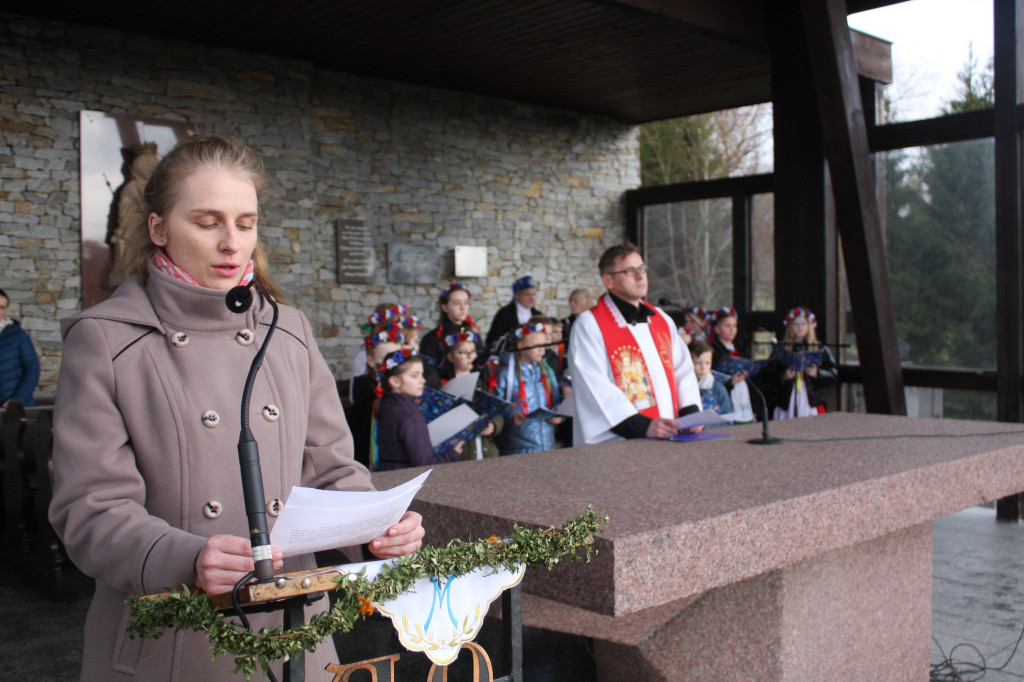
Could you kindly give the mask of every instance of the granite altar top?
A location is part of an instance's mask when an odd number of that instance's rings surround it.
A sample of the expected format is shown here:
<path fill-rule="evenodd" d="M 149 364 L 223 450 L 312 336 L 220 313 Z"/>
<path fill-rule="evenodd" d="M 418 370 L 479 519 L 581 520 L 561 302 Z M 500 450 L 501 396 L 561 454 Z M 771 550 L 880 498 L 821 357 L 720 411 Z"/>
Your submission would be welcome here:
<path fill-rule="evenodd" d="M 778 445 L 752 445 L 746 441 L 761 434 L 761 425 L 730 427 L 725 438 L 684 443 L 638 440 L 436 466 L 412 507 L 424 514 L 429 543 L 442 544 L 452 537 L 476 537 L 504 533 L 513 521 L 541 526 L 559 525 L 592 505 L 599 514 L 611 517 L 595 544 L 600 552 L 590 564 L 562 566 L 551 575 L 531 570 L 524 585 L 527 592 L 611 616 L 646 609 L 937 518 L 966 507 L 1024 490 L 1024 425 L 842 413 L 770 423 L 772 435 L 785 439 Z M 421 472 L 422 468 L 373 474 L 376 486 L 387 489 Z"/>

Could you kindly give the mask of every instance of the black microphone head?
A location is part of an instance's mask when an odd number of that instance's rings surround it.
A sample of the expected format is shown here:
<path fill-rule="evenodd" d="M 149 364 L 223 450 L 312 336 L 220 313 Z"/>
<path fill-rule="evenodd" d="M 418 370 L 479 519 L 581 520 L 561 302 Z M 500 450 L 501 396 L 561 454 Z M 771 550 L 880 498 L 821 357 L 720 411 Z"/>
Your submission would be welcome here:
<path fill-rule="evenodd" d="M 229 310 L 236 313 L 244 313 L 252 306 L 253 298 L 250 284 L 237 286 L 230 289 L 226 295 L 225 302 Z"/>
<path fill-rule="evenodd" d="M 658 304 L 662 306 L 666 306 L 673 305 L 672 301 L 666 298 L 659 298 L 658 300 Z"/>

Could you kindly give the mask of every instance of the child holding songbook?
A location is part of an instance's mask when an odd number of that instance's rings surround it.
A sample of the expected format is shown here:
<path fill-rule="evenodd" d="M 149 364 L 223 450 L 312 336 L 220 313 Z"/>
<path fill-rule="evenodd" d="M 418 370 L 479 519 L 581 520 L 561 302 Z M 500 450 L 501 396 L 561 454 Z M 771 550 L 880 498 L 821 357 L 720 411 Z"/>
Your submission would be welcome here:
<path fill-rule="evenodd" d="M 699 386 L 703 410 L 712 410 L 722 415 L 731 414 L 733 409 L 729 394 L 724 384 L 711 372 L 713 352 L 711 346 L 704 341 L 694 340 L 688 346 L 693 363 L 695 376 Z"/>
<path fill-rule="evenodd" d="M 785 333 L 782 344 L 782 352 L 775 354 L 773 363 L 777 388 L 774 419 L 784 419 L 823 414 L 827 397 L 827 387 L 836 381 L 837 369 L 835 361 L 827 347 L 819 343 L 816 334 L 816 316 L 803 306 L 790 310 L 784 319 Z M 820 351 L 820 363 L 799 355 L 808 352 L 814 352 L 813 358 L 818 360 Z"/>
<path fill-rule="evenodd" d="M 474 365 L 477 355 L 476 345 L 479 341 L 479 335 L 470 331 L 447 336 L 442 340 L 446 361 L 442 374 L 442 385 L 452 378 L 468 375 L 474 371 Z M 504 424 L 504 418 L 499 416 L 492 420 L 479 436 L 464 447 L 462 453 L 462 460 L 470 460 L 497 457 L 500 453 L 493 436 L 501 431 Z M 487 391 L 487 382 L 482 372 L 479 387 L 483 390 Z"/>
<path fill-rule="evenodd" d="M 550 450 L 555 447 L 555 426 L 563 421 L 561 417 L 545 417 L 545 413 L 536 413 L 541 408 L 555 409 L 559 403 L 558 381 L 553 370 L 544 359 L 548 337 L 543 324 L 535 323 L 519 326 L 507 335 L 511 344 L 516 350 L 504 356 L 498 371 L 497 395 L 516 405 L 516 411 L 505 427 L 498 441 L 502 455 L 507 455 Z"/>
<path fill-rule="evenodd" d="M 423 360 L 411 350 L 398 350 L 388 354 L 379 367 L 383 394 L 374 406 L 376 449 L 371 459 L 372 470 L 380 471 L 449 462 L 459 460 L 462 448 L 462 442 L 436 455 L 432 447 L 425 417 L 413 401 L 424 393 Z"/>
<path fill-rule="evenodd" d="M 738 316 L 734 307 L 722 307 L 708 314 L 714 338 L 712 344 L 713 359 L 712 367 L 720 367 L 723 360 L 728 357 L 744 358 L 743 353 L 735 346 L 738 333 Z M 754 416 L 746 372 L 731 373 L 730 381 L 725 382 L 736 419 L 736 423 L 748 423 L 754 421 Z"/>

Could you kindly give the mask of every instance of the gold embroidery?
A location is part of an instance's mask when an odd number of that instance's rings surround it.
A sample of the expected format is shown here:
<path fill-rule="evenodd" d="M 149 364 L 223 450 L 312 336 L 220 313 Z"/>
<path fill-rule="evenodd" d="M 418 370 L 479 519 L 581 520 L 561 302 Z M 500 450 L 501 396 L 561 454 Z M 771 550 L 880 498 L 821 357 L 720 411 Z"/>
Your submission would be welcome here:
<path fill-rule="evenodd" d="M 618 357 L 614 358 L 615 368 L 613 374 L 618 377 L 618 387 L 639 412 L 657 404 L 653 391 L 652 383 L 639 348 L 635 347 L 624 347 L 619 350 Z"/>

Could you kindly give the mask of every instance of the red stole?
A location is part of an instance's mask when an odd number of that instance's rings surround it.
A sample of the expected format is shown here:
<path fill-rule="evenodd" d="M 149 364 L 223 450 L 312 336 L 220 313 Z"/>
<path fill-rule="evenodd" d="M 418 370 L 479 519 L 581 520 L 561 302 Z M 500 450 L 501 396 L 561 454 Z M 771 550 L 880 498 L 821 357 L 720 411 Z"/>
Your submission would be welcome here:
<path fill-rule="evenodd" d="M 600 328 L 616 385 L 630 401 L 639 413 L 651 418 L 658 418 L 660 414 L 646 361 L 627 323 L 608 294 L 604 294 L 591 310 Z M 648 318 L 648 324 L 671 390 L 672 415 L 678 414 L 679 408 L 672 356 L 672 332 L 664 318 L 657 312 Z M 642 305 L 649 305 L 643 300 Z"/>

